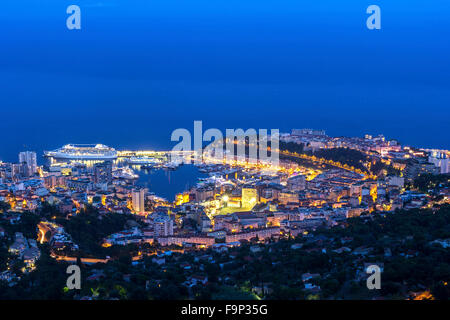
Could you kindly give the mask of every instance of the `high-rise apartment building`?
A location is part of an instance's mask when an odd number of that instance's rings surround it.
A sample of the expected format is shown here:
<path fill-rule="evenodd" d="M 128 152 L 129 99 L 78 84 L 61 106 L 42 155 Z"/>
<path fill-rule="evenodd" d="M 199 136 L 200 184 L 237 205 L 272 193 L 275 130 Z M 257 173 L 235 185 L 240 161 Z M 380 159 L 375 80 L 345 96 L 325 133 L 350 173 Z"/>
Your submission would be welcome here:
<path fill-rule="evenodd" d="M 94 183 L 99 184 L 105 183 L 108 184 L 112 183 L 112 162 L 110 161 L 104 161 L 106 162 L 99 163 L 94 165 Z"/>
<path fill-rule="evenodd" d="M 141 188 L 142 189 L 136 189 L 132 191 L 132 205 L 134 212 L 140 214 L 145 213 L 145 189 Z"/>
<path fill-rule="evenodd" d="M 154 219 L 154 237 L 166 236 L 170 236 L 173 235 L 173 220 L 169 217 L 171 216 L 161 216 Z"/>
<path fill-rule="evenodd" d="M 19 155 L 19 163 L 22 165 L 26 166 L 22 171 L 22 172 L 25 176 L 29 176 L 34 175 L 37 171 L 37 162 L 36 153 L 31 151 L 26 151 L 24 152 L 20 152 Z"/>

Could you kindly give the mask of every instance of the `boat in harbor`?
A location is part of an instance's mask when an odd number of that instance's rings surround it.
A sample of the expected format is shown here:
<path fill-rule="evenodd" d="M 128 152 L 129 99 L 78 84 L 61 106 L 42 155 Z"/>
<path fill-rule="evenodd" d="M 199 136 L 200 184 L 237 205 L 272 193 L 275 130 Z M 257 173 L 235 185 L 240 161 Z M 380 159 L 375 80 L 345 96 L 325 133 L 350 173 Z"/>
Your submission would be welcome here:
<path fill-rule="evenodd" d="M 166 169 L 173 170 L 177 169 L 181 164 L 182 163 L 176 162 L 169 162 L 164 164 L 163 163 L 162 168 Z"/>
<path fill-rule="evenodd" d="M 154 165 L 161 164 L 162 162 L 161 160 L 151 157 L 132 157 L 127 160 L 129 164 L 136 165 Z"/>
<path fill-rule="evenodd" d="M 199 164 L 201 165 L 197 165 L 198 171 L 202 173 L 211 173 L 219 171 L 225 168 L 223 165 L 213 164 Z"/>
<path fill-rule="evenodd" d="M 115 149 L 102 144 L 67 144 L 61 148 L 51 151 L 44 151 L 44 155 L 55 159 L 74 160 L 80 161 L 93 160 L 113 160 L 117 159 L 117 152 Z"/>
<path fill-rule="evenodd" d="M 133 170 L 131 168 L 127 167 L 122 167 L 115 169 L 113 172 L 113 176 L 116 178 L 128 179 L 129 180 L 134 180 L 139 178 L 139 175 L 135 174 Z"/>

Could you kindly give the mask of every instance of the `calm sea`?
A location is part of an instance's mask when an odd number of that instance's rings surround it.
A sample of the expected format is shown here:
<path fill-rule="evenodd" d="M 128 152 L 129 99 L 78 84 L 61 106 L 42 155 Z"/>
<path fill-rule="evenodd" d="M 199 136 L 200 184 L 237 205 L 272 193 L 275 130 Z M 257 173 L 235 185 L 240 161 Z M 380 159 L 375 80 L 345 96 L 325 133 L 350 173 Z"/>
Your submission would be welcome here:
<path fill-rule="evenodd" d="M 175 170 L 170 170 L 162 169 L 147 171 L 143 170 L 135 172 L 140 176 L 136 184 L 149 188 L 149 192 L 152 192 L 159 196 L 171 201 L 175 200 L 175 195 L 189 189 L 195 185 L 199 178 L 203 177 L 207 177 L 207 175 L 200 172 L 198 170 L 194 165 L 183 165 Z"/>

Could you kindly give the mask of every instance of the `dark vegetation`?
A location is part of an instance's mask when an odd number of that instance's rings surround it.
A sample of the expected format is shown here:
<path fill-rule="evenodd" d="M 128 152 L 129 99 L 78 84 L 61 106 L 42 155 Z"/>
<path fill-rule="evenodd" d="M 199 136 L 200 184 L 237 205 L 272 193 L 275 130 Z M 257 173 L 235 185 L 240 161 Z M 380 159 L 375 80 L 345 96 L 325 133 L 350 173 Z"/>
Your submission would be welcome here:
<path fill-rule="evenodd" d="M 450 186 L 450 174 L 441 174 L 437 175 L 429 174 L 422 174 L 415 178 L 413 182 L 413 186 L 417 189 L 422 192 L 427 192 L 428 190 L 432 190 L 440 186 L 441 188 Z"/>
<path fill-rule="evenodd" d="M 256 253 L 250 251 L 251 244 L 243 244 L 240 248 L 232 249 L 236 254 L 236 258 L 230 258 L 228 253 L 220 254 L 210 249 L 166 256 L 166 263 L 160 266 L 152 262 L 152 256 L 144 257 L 139 264 L 132 266 L 130 255 L 124 255 L 104 265 L 84 266 L 82 270 L 82 290 L 64 290 L 66 276 L 64 263 L 57 263 L 44 254 L 40 261 L 37 271 L 25 276 L 17 286 L 11 288 L 3 286 L 0 291 L 0 299 L 17 298 L 66 299 L 88 295 L 101 299 L 252 299 L 256 297 L 253 292 L 255 287 L 269 286 L 271 290 L 262 297 L 269 299 L 369 299 L 382 296 L 387 299 L 403 299 L 413 292 L 428 290 L 438 299 L 449 299 L 450 292 L 446 283 L 450 282 L 450 250 L 431 242 L 437 239 L 450 238 L 450 207 L 446 206 L 436 211 L 419 209 L 407 211 L 402 210 L 391 214 L 374 214 L 359 218 L 352 218 L 347 221 L 345 227 L 337 226 L 330 229 L 320 228 L 310 236 L 267 243 Z M 367 276 L 363 269 L 364 263 L 383 263 L 382 290 L 368 290 L 365 283 Z M 313 294 L 304 288 L 301 275 L 308 272 L 320 274 L 320 277 L 311 281 L 322 289 Z M 208 276 L 208 286 L 198 285 L 189 288 L 182 285 L 193 274 L 202 274 Z M 359 247 L 370 248 L 370 254 L 360 255 L 349 253 L 337 253 L 332 251 L 343 246 L 354 250 Z M 95 280 L 87 280 L 88 276 L 99 272 L 105 275 Z M 202 261 L 195 258 L 204 255 L 210 255 L 214 261 Z M 296 243 L 303 243 L 302 248 L 294 250 L 290 247 Z M 184 270 L 181 265 L 187 263 L 193 267 L 191 271 Z M 386 248 L 392 252 L 391 256 L 385 256 Z M 340 240 L 349 237 L 349 241 L 344 244 Z M 91 223 L 80 223 L 80 227 Z"/>

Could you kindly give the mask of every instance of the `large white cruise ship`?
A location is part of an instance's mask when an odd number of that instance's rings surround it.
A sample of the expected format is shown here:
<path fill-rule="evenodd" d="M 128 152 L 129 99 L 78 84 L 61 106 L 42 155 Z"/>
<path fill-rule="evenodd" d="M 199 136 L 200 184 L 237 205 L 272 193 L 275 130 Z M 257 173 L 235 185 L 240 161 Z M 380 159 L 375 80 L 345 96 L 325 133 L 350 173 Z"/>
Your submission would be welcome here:
<path fill-rule="evenodd" d="M 82 160 L 115 160 L 117 157 L 117 151 L 113 148 L 100 144 L 68 144 L 63 146 L 63 147 L 53 151 L 44 151 L 45 156 L 50 157 L 57 159 Z"/>

